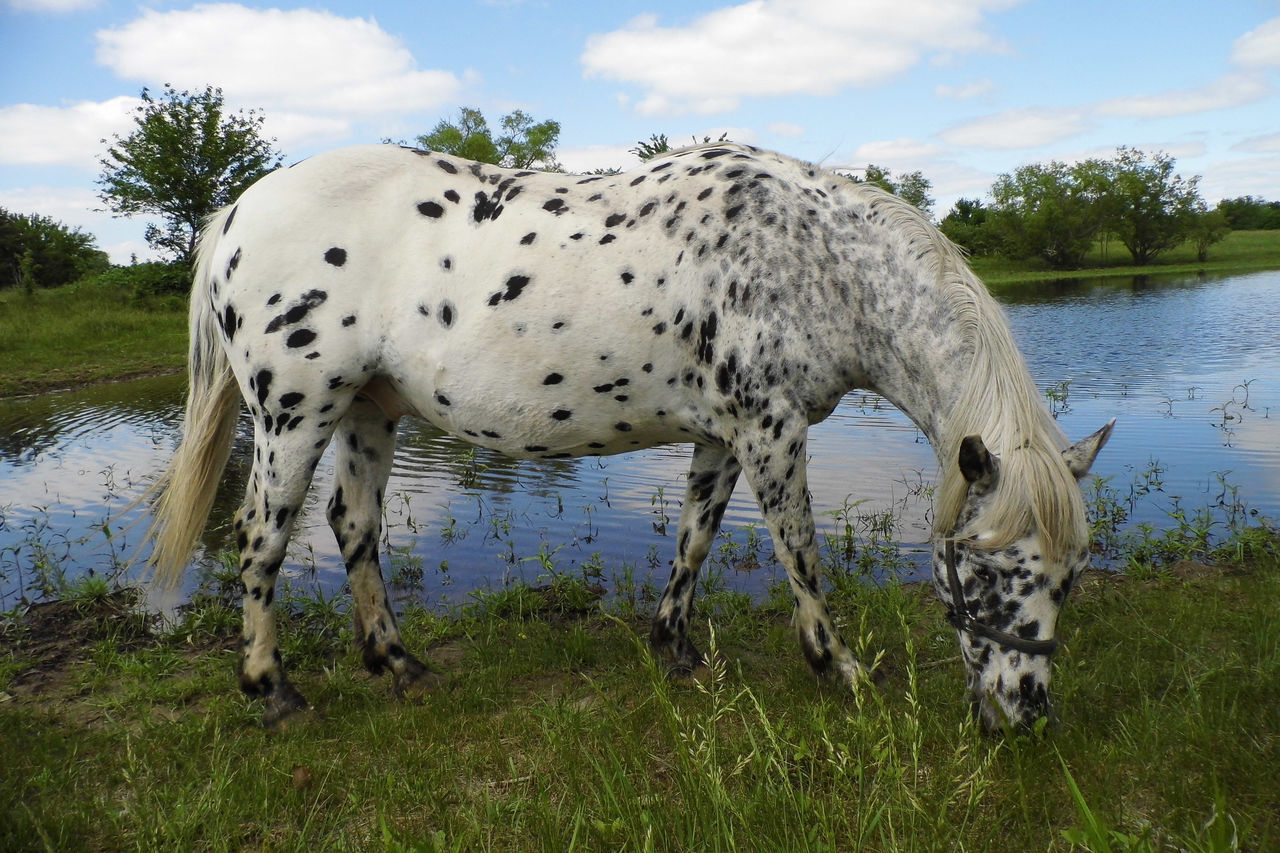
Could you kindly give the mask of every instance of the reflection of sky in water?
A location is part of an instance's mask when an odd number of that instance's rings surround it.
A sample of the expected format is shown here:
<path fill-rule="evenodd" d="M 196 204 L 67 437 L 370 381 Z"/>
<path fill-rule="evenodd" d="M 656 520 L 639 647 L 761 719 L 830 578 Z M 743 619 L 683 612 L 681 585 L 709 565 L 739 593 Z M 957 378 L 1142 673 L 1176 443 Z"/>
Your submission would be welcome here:
<path fill-rule="evenodd" d="M 1193 509 L 1212 503 L 1222 490 L 1216 476 L 1223 472 L 1248 504 L 1271 516 L 1280 515 L 1280 345 L 1274 319 L 1280 312 L 1280 273 L 1264 273 L 1214 282 L 1193 281 L 1138 287 L 1112 282 L 1001 295 L 1029 365 L 1041 388 L 1068 382 L 1059 422 L 1074 441 L 1117 416 L 1117 429 L 1094 469 L 1122 494 L 1157 460 L 1163 489 L 1139 507 L 1132 521 L 1162 524 L 1175 495 Z M 459 600 L 471 589 L 499 583 L 509 575 L 536 580 L 541 569 L 530 557 L 552 550 L 558 569 L 574 571 L 599 551 L 608 576 L 629 567 L 640 580 L 650 573 L 660 586 L 668 570 L 688 459 L 687 447 L 657 448 L 625 456 L 550 463 L 517 462 L 481 451 L 469 457 L 467 446 L 417 423 L 404 423 L 386 507 L 391 546 L 421 560 L 426 571 L 425 598 Z M 136 496 L 172 452 L 183 382 L 176 376 L 24 400 L 0 401 L 0 583 L 0 610 L 16 602 L 17 571 L 29 585 L 39 542 L 72 573 L 107 570 L 137 545 L 138 531 L 128 531 L 109 544 L 99 526 Z M 833 525 L 831 515 L 849 501 L 868 514 L 894 507 L 903 515 L 899 537 L 909 553 L 927 538 L 929 506 L 915 494 L 937 476 L 933 452 L 908 420 L 877 397 L 856 392 L 809 435 L 810 483 L 820 533 Z M 332 474 L 332 455 L 322 461 L 290 554 L 298 564 L 316 567 L 315 583 L 332 593 L 345 576 L 322 511 Z M 250 447 L 243 429 L 204 544 L 212 550 L 227 546 L 228 518 L 240 496 Z M 725 517 L 730 530 L 760 523 L 750 490 L 741 481 Z M 748 574 L 726 573 L 730 587 L 758 592 L 778 576 L 773 568 Z M 665 509 L 666 535 L 656 528 Z"/>

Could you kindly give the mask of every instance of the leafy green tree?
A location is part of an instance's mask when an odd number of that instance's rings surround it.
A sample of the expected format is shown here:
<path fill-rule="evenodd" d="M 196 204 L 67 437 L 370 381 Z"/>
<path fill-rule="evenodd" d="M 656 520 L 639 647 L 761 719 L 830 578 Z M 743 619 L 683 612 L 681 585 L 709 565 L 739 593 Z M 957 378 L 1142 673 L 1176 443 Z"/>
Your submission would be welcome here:
<path fill-rule="evenodd" d="M 1271 230 L 1280 229 L 1280 202 L 1270 202 L 1249 195 L 1220 201 L 1216 209 L 1223 214 L 1231 230 Z"/>
<path fill-rule="evenodd" d="M 1137 149 L 1121 146 L 1114 159 L 1106 164 L 1105 179 L 1108 185 L 1105 191 L 1106 227 L 1131 253 L 1135 265 L 1146 265 L 1159 254 L 1184 242 L 1198 214 L 1205 207 L 1198 191 L 1199 176 L 1186 179 L 1174 173 L 1175 159 L 1161 152 L 1150 155 Z"/>
<path fill-rule="evenodd" d="M 1087 161 L 1070 167 L 1060 161 L 1024 165 L 1013 173 L 1000 175 L 992 186 L 992 224 L 1007 252 L 1017 257 L 1039 257 L 1055 268 L 1079 267 L 1104 222 L 1105 212 L 1101 200 L 1105 185 L 1102 179 L 1105 171 L 1099 161 Z"/>
<path fill-rule="evenodd" d="M 993 255 L 998 253 L 1001 246 L 999 237 L 991 221 L 991 211 L 978 199 L 958 198 L 952 209 L 940 222 L 940 229 L 950 240 L 963 248 L 971 255 Z"/>
<path fill-rule="evenodd" d="M 1213 210 L 1201 209 L 1193 215 L 1187 233 L 1187 239 L 1196 247 L 1198 261 L 1207 261 L 1209 247 L 1223 240 L 1231 230 L 1226 217 L 1221 210 Z"/>
<path fill-rule="evenodd" d="M 18 263 L 25 250 L 22 229 L 16 218 L 0 207 L 0 288 L 12 286 L 19 283 Z"/>
<path fill-rule="evenodd" d="M 206 217 L 232 201 L 252 183 L 281 164 L 282 156 L 262 134 L 264 115 L 254 110 L 227 113 L 221 89 L 206 87 L 201 93 L 179 92 L 167 84 L 159 97 L 143 88 L 132 134 L 124 138 L 116 136 L 101 161 L 100 198 L 116 216 L 154 215 L 162 218 L 162 224 L 149 223 L 146 228 L 147 244 L 177 260 L 190 264 L 200 226 Z"/>
<path fill-rule="evenodd" d="M 96 246 L 95 238 L 75 228 L 70 228 L 45 216 L 12 214 L 0 208 L 0 288 L 18 286 L 30 291 L 36 288 L 56 287 L 107 270 L 110 266 L 108 256 Z"/>
<path fill-rule="evenodd" d="M 931 188 L 931 182 L 919 171 L 906 173 L 895 178 L 890 170 L 874 164 L 868 164 L 862 177 L 850 174 L 848 177 L 855 182 L 872 184 L 911 203 L 927 215 L 932 215 L 932 208 L 934 201 L 928 194 Z"/>
<path fill-rule="evenodd" d="M 564 171 L 555 159 L 555 148 L 558 143 L 561 125 L 553 120 L 538 122 L 522 111 L 516 110 L 500 118 L 501 133 L 495 137 L 480 109 L 462 107 L 456 121 L 441 120 L 430 133 L 417 137 L 416 143 L 424 148 L 490 164 L 519 169 L 539 168 L 548 171 Z"/>
<path fill-rule="evenodd" d="M 424 148 L 461 157 L 479 162 L 498 164 L 500 157 L 487 122 L 479 109 L 460 108 L 460 115 L 456 122 L 441 120 L 430 133 L 417 137 L 417 144 Z"/>

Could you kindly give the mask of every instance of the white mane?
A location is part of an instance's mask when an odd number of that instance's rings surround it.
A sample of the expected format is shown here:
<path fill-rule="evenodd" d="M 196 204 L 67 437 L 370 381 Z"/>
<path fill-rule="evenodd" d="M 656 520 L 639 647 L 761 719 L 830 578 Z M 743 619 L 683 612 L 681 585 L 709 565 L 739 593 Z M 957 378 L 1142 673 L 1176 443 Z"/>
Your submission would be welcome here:
<path fill-rule="evenodd" d="M 935 509 L 935 536 L 969 538 L 979 531 L 970 528 L 954 529 L 969 488 L 957 465 L 960 444 L 966 436 L 977 435 L 1000 461 L 1000 484 L 981 516 L 981 527 L 988 537 L 982 547 L 994 550 L 1008 546 L 1033 528 L 1039 532 L 1046 559 L 1062 559 L 1087 540 L 1088 526 L 1078 486 L 1060 453 L 1069 444 L 1049 413 L 1011 333 L 1002 308 L 968 267 L 962 251 L 925 220 L 914 206 L 886 193 L 876 203 L 884 216 L 926 250 L 920 262 L 934 267 L 941 287 L 952 304 L 961 335 L 973 345 L 973 357 L 955 405 L 946 420 L 947 432 L 936 449 L 942 462 L 943 475 Z"/>

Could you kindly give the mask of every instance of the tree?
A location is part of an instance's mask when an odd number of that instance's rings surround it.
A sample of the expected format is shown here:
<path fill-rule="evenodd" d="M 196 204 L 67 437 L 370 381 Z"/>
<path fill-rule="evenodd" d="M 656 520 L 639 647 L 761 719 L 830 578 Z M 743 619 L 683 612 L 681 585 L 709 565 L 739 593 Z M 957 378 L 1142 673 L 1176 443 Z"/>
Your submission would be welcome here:
<path fill-rule="evenodd" d="M 1271 230 L 1280 229 L 1280 202 L 1268 202 L 1263 199 L 1250 196 L 1243 196 L 1232 199 L 1224 199 L 1219 202 L 1216 209 L 1223 214 L 1231 230 Z"/>
<path fill-rule="evenodd" d="M 125 139 L 117 135 L 100 161 L 103 170 L 98 180 L 101 199 L 116 216 L 155 215 L 162 217 L 163 224 L 147 223 L 146 238 L 149 246 L 189 265 L 202 221 L 212 213 L 231 202 L 252 183 L 281 164 L 283 157 L 261 134 L 265 116 L 254 110 L 226 113 L 221 89 L 209 87 L 198 93 L 178 92 L 166 83 L 163 94 L 157 98 L 144 88 L 134 121 L 137 128 Z"/>
<path fill-rule="evenodd" d="M 1103 224 L 1105 212 L 1101 200 L 1105 185 L 1101 180 L 1104 170 L 1100 162 L 1091 160 L 1069 167 L 1060 161 L 1022 166 L 1013 173 L 1000 175 L 992 187 L 992 223 L 1007 251 L 1018 257 L 1039 257 L 1055 268 L 1079 267 Z"/>
<path fill-rule="evenodd" d="M 667 134 L 652 134 L 649 140 L 637 142 L 637 146 L 629 151 L 637 156 L 644 163 L 671 150 Z"/>
<path fill-rule="evenodd" d="M 45 216 L 12 214 L 0 208 L 0 288 L 18 286 L 30 291 L 38 287 L 54 287 L 73 282 L 81 278 L 106 271 L 110 266 L 108 256 L 96 246 L 95 238 L 75 228 L 70 228 Z"/>
<path fill-rule="evenodd" d="M 991 223 L 991 211 L 978 199 L 959 198 L 947 216 L 941 220 L 940 229 L 950 240 L 963 248 L 971 255 L 996 255 L 1000 248 L 1000 240 Z"/>
<path fill-rule="evenodd" d="M 1198 191 L 1199 176 L 1185 179 L 1174 173 L 1175 159 L 1161 152 L 1150 155 L 1137 149 L 1121 146 L 1114 160 L 1106 164 L 1106 227 L 1131 253 L 1135 265 L 1145 265 L 1159 254 L 1185 241 L 1197 215 L 1204 206 Z"/>
<path fill-rule="evenodd" d="M 1197 249 L 1197 260 L 1202 262 L 1207 260 L 1208 247 L 1224 239 L 1231 230 L 1226 217 L 1221 210 L 1208 210 L 1202 208 L 1193 215 L 1187 234 L 1187 238 Z"/>
<path fill-rule="evenodd" d="M 561 127 L 558 122 L 551 120 L 535 123 L 532 117 L 520 110 L 516 110 L 500 118 L 502 133 L 495 138 L 480 109 L 463 107 L 456 122 L 441 120 L 430 133 L 417 137 L 416 144 L 427 149 L 508 168 L 527 169 L 536 167 L 548 171 L 564 171 L 554 158 Z"/>
<path fill-rule="evenodd" d="M 873 164 L 868 164 L 861 178 L 852 174 L 847 176 L 855 182 L 872 184 L 911 203 L 927 215 L 931 216 L 934 201 L 928 194 L 932 183 L 919 171 L 910 172 L 895 178 L 890 170 Z"/>

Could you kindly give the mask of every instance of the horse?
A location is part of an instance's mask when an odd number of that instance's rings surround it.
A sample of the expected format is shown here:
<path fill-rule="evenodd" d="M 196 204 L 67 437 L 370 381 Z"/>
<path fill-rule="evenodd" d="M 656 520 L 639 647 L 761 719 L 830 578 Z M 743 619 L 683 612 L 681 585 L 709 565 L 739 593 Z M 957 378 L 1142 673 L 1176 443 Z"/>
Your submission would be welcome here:
<path fill-rule="evenodd" d="M 335 442 L 335 477 L 326 512 L 348 572 L 357 645 L 370 672 L 391 674 L 396 695 L 424 689 L 438 676 L 405 647 L 378 565 L 381 510 L 400 418 L 412 415 L 470 443 L 519 458 L 550 459 L 616 454 L 666 443 L 693 445 L 671 573 L 651 622 L 650 641 L 676 672 L 691 672 L 704 660 L 689 633 L 697 576 L 740 474 L 752 488 L 794 598 L 794 626 L 812 670 L 849 685 L 868 675 L 844 641 L 826 603 L 806 477 L 806 432 L 854 388 L 874 390 L 906 413 L 933 445 L 942 470 L 931 537 L 933 584 L 958 637 L 973 709 L 986 728 L 1031 724 L 1049 712 L 1050 667 L 1059 610 L 1088 559 L 1088 529 L 1079 485 L 1115 423 L 1070 446 L 1044 405 L 1000 309 L 955 247 L 915 208 L 895 196 L 810 164 L 745 145 L 717 143 L 680 149 L 621 174 L 583 176 L 508 169 L 391 144 L 336 149 L 266 175 L 203 225 L 190 300 L 189 383 L 181 442 L 157 483 L 148 535 L 151 581 L 172 587 L 181 578 L 211 508 L 243 405 L 252 418 L 254 450 L 245 496 L 233 520 L 244 597 L 239 686 L 263 702 L 263 724 L 274 725 L 310 706 L 285 673 L 278 647 L 273 595 L 291 531 L 321 455 Z"/>

